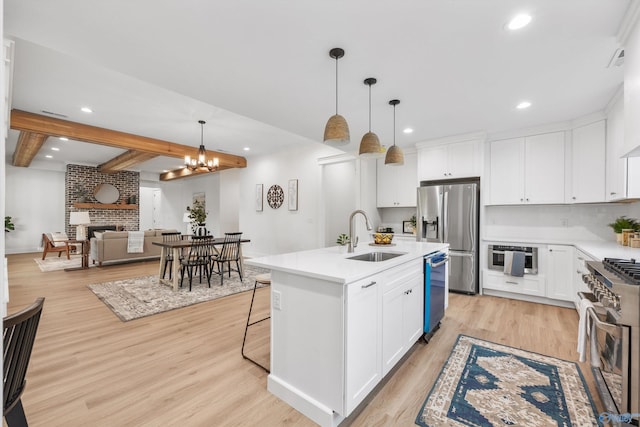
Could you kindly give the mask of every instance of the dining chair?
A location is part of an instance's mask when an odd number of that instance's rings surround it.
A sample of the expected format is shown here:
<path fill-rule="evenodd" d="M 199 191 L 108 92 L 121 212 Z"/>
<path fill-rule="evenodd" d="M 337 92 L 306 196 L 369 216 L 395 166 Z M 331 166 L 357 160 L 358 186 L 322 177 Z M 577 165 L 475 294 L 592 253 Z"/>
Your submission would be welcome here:
<path fill-rule="evenodd" d="M 167 269 L 169 269 L 169 280 L 171 280 L 172 276 L 173 254 L 173 250 L 168 250 L 168 252 L 165 259 L 165 263 L 163 271 L 162 278 L 165 278 Z M 162 235 L 163 243 L 179 241 L 181 240 L 181 232 L 163 232 Z M 183 257 L 181 254 L 180 258 L 182 261 Z"/>
<path fill-rule="evenodd" d="M 212 239 L 196 239 L 196 242 L 189 247 L 189 253 L 185 258 L 181 260 L 181 274 L 180 283 L 181 287 L 184 279 L 185 271 L 188 275 L 189 281 L 189 291 L 191 291 L 194 272 L 195 271 L 199 276 L 200 283 L 202 280 L 203 270 L 210 288 L 211 270 L 211 259 L 213 252 L 213 244 Z"/>
<path fill-rule="evenodd" d="M 228 267 L 228 273 L 231 278 L 231 271 L 238 272 L 241 282 L 243 281 L 242 270 L 240 267 L 240 243 L 242 232 L 234 232 L 232 233 L 225 233 L 224 241 L 221 248 L 218 253 L 212 257 L 212 271 L 214 263 L 217 267 L 216 274 L 220 274 L 220 284 L 223 285 L 223 281 L 225 270 L 225 263 Z M 236 265 L 236 269 L 232 269 L 231 264 L 233 261 Z"/>
<path fill-rule="evenodd" d="M 34 303 L 22 310 L 3 319 L 3 414 L 8 427 L 28 426 L 21 399 L 26 383 L 25 378 L 45 298 L 40 297 L 36 299 Z"/>

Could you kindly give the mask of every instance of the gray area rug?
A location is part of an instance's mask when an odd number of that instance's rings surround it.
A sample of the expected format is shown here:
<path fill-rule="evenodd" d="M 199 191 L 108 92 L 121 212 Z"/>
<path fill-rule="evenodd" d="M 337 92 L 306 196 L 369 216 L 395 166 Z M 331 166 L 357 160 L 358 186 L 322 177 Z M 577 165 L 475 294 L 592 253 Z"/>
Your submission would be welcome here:
<path fill-rule="evenodd" d="M 211 287 L 209 288 L 205 277 L 202 283 L 198 283 L 195 277 L 192 287 L 192 291 L 189 291 L 188 280 L 185 275 L 184 285 L 175 293 L 172 287 L 159 282 L 157 275 L 137 277 L 129 279 L 86 285 L 91 290 L 121 321 L 127 321 L 223 297 L 237 293 L 252 290 L 254 285 L 256 275 L 269 272 L 268 270 L 245 265 L 243 282 L 241 282 L 237 273 L 232 272 L 230 279 L 226 274 L 223 286 L 220 286 L 220 276 L 213 274 L 211 280 Z M 262 287 L 259 283 L 257 287 Z"/>

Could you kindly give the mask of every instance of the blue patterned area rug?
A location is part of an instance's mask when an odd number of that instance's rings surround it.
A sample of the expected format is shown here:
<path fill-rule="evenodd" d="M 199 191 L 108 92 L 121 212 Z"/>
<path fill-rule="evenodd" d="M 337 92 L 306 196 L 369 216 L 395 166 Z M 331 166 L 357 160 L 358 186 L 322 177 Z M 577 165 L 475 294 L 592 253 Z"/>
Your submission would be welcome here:
<path fill-rule="evenodd" d="M 578 364 L 466 336 L 460 335 L 436 382 L 432 388 L 416 420 L 416 424 L 427 427 L 446 426 L 524 426 L 528 427 L 543 426 L 600 426 L 594 405 Z"/>

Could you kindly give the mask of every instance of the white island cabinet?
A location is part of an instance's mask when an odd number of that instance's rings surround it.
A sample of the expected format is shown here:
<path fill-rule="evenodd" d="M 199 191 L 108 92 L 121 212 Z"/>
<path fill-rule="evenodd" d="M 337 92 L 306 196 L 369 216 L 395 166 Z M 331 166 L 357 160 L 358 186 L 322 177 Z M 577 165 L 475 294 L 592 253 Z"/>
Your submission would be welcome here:
<path fill-rule="evenodd" d="M 342 253 L 335 247 L 249 259 L 246 263 L 271 270 L 271 370 L 268 380 L 268 390 L 320 425 L 335 426 L 341 423 L 363 400 L 421 336 L 423 303 L 423 280 L 422 259 L 424 255 L 437 251 L 448 251 L 448 244 L 417 242 L 398 242 L 394 247 L 374 247 L 362 242 L 353 254 Z M 390 252 L 403 254 L 385 261 L 373 262 L 347 259 L 368 252 Z"/>

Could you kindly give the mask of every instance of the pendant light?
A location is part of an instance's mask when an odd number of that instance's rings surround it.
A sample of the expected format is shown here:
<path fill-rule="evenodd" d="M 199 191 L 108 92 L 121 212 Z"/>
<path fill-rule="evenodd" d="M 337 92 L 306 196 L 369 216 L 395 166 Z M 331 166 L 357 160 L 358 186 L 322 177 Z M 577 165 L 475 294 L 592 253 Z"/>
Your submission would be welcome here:
<path fill-rule="evenodd" d="M 402 151 L 400 147 L 396 146 L 395 141 L 396 130 L 395 129 L 396 122 L 395 113 L 395 106 L 401 102 L 398 100 L 392 100 L 388 103 L 393 106 L 394 110 L 393 123 L 393 144 L 387 151 L 385 159 L 385 165 L 395 165 L 400 166 L 404 164 L 404 156 Z"/>
<path fill-rule="evenodd" d="M 347 145 L 350 141 L 350 135 L 348 125 L 345 118 L 338 114 L 338 59 L 343 57 L 345 52 L 340 48 L 334 48 L 330 50 L 329 55 L 336 60 L 336 114 L 330 117 L 325 127 L 324 136 L 324 142 L 333 145 Z"/>
<path fill-rule="evenodd" d="M 377 83 L 377 79 L 371 77 L 364 80 L 364 84 L 369 85 L 369 131 L 364 134 L 360 143 L 359 151 L 359 155 L 366 156 L 379 155 L 382 151 L 381 145 L 378 137 L 375 133 L 371 132 L 371 86 Z"/>
<path fill-rule="evenodd" d="M 185 155 L 184 162 L 186 167 L 193 171 L 199 170 L 207 170 L 211 172 L 216 171 L 219 167 L 219 159 L 217 158 L 206 160 L 206 150 L 204 146 L 203 139 L 203 127 L 206 122 L 202 120 L 197 121 L 201 126 L 201 142 L 198 151 L 197 158 L 191 159 L 190 155 Z"/>

